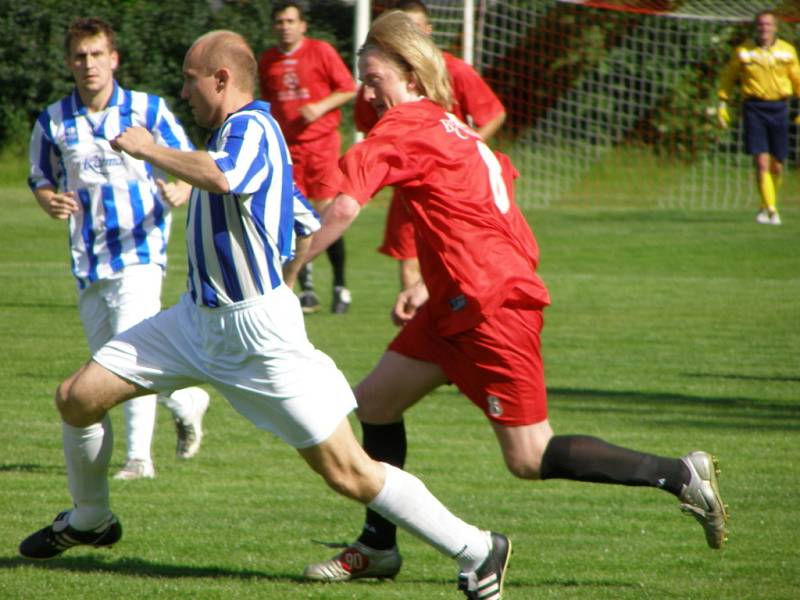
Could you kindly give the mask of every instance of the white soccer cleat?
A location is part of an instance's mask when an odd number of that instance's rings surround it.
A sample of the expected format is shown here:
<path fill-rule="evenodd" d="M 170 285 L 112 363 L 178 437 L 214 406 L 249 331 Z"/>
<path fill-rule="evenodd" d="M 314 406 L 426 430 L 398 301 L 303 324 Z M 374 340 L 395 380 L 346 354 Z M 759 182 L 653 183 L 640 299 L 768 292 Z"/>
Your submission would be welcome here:
<path fill-rule="evenodd" d="M 190 392 L 193 404 L 193 411 L 190 419 L 183 419 L 178 417 L 174 417 L 177 437 L 176 452 L 176 456 L 181 459 L 188 459 L 193 457 L 199 450 L 202 440 L 204 434 L 202 425 L 204 416 L 208 408 L 210 399 L 209 394 L 200 388 L 191 388 L 185 391 Z"/>
<path fill-rule="evenodd" d="M 772 225 L 781 225 L 782 223 L 781 219 L 778 212 L 776 211 L 769 216 L 769 224 Z"/>
<path fill-rule="evenodd" d="M 303 574 L 304 578 L 317 581 L 328 582 L 341 582 L 361 578 L 393 579 L 400 570 L 402 563 L 402 558 L 396 546 L 388 550 L 376 550 L 356 541 L 336 556 L 328 560 L 307 566 Z"/>
<path fill-rule="evenodd" d="M 717 459 L 702 451 L 695 451 L 681 459 L 687 466 L 691 474 L 689 484 L 683 486 L 680 496 L 681 508 L 684 512 L 693 516 L 703 527 L 709 547 L 719 549 L 727 539 L 726 525 L 728 518 L 727 508 L 722 501 L 719 491 L 717 477 L 719 471 Z"/>
<path fill-rule="evenodd" d="M 151 479 L 155 477 L 155 471 L 152 461 L 147 461 L 140 459 L 132 459 L 127 461 L 120 470 L 112 478 L 116 480 L 124 480 Z"/>
<path fill-rule="evenodd" d="M 756 216 L 756 222 L 760 224 L 770 224 L 770 217 L 769 212 L 765 209 L 760 209 Z"/>

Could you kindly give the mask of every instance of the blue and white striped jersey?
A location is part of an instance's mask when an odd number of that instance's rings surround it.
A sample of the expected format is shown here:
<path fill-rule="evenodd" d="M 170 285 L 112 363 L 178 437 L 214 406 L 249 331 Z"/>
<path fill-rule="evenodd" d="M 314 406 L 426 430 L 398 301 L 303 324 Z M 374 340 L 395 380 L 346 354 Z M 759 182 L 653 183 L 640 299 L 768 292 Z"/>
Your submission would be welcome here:
<path fill-rule="evenodd" d="M 321 228 L 320 216 L 302 192 L 295 184 L 293 194 L 293 233 L 290 245 L 282 251 L 282 259 L 284 264 L 295 257 L 297 238 L 301 238 L 310 236 Z"/>
<path fill-rule="evenodd" d="M 228 305 L 260 296 L 282 284 L 281 258 L 290 252 L 293 233 L 294 188 L 290 155 L 280 128 L 269 112 L 269 103 L 254 101 L 228 116 L 220 128 L 212 132 L 207 147 L 210 155 L 227 178 L 230 193 L 218 194 L 195 188 L 190 201 L 186 236 L 189 265 L 188 288 L 194 302 L 200 306 L 215 307 Z"/>
<path fill-rule="evenodd" d="M 166 252 L 171 220 L 169 206 L 161 200 L 155 181 L 156 177 L 165 177 L 148 164 L 111 148 L 110 141 L 130 126 L 142 126 L 149 130 L 158 144 L 182 150 L 193 150 L 192 145 L 179 122 L 159 96 L 123 89 L 116 83 L 106 110 L 89 114 L 77 91 L 48 106 L 37 119 L 31 136 L 29 185 L 32 190 L 49 185 L 61 192 L 74 191 L 81 209 L 69 218 L 69 233 L 73 273 L 82 289 L 94 281 L 109 277 L 129 265 L 151 263 L 166 267 Z"/>
<path fill-rule="evenodd" d="M 295 248 L 295 241 L 297 237 L 306 237 L 321 229 L 320 216 L 302 192 L 295 186 L 294 190 L 293 209 L 293 217 L 294 221 L 293 230 L 294 234 L 288 256 L 284 254 L 284 259 L 289 259 L 294 256 Z"/>

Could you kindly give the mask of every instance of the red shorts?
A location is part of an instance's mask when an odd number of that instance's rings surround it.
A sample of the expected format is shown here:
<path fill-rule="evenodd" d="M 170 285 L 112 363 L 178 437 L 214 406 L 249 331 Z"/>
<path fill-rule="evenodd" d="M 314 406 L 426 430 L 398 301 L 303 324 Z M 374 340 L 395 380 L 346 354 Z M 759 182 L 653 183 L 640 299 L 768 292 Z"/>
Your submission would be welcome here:
<path fill-rule="evenodd" d="M 474 328 L 445 338 L 437 334 L 424 305 L 414 318 L 406 325 L 389 345 L 388 349 L 410 358 L 435 363 L 443 370 L 448 379 L 493 421 L 506 426 L 519 426 L 539 423 L 547 418 L 547 398 L 540 341 L 540 332 L 543 326 L 543 310 L 500 307 L 494 315 Z"/>
<path fill-rule="evenodd" d="M 293 173 L 294 181 L 303 193 L 311 200 L 328 200 L 333 199 L 339 190 L 330 184 L 335 180 L 330 175 L 338 170 L 341 140 L 338 131 L 334 131 L 332 134 L 309 142 L 301 142 L 288 145 L 293 163 Z"/>
<path fill-rule="evenodd" d="M 404 201 L 400 190 L 395 187 L 387 214 L 383 244 L 378 248 L 379 252 L 399 260 L 409 259 L 417 257 L 414 229 L 410 214 Z"/>

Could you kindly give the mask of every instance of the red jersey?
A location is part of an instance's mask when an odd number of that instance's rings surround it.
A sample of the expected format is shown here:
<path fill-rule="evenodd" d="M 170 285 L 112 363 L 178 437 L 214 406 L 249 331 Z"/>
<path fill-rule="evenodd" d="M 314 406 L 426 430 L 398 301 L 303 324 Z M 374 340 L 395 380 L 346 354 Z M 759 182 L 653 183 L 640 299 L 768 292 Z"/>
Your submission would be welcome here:
<path fill-rule="evenodd" d="M 264 52 L 260 58 L 258 67 L 261 92 L 263 99 L 271 103 L 271 112 L 280 125 L 288 144 L 312 141 L 328 135 L 339 127 L 342 112 L 337 109 L 328 112 L 308 125 L 300 115 L 299 109 L 302 105 L 320 100 L 335 92 L 350 92 L 356 89 L 353 77 L 335 49 L 327 42 L 305 37 L 298 48 L 288 54 L 275 47 Z"/>
<path fill-rule="evenodd" d="M 472 67 L 462 60 L 447 52 L 442 52 L 448 73 L 453 94 L 454 103 L 450 112 L 464 122 L 469 118 L 474 128 L 479 128 L 499 115 L 505 110 L 501 102 L 481 77 Z M 366 133 L 373 127 L 378 120 L 378 116 L 374 109 L 363 97 L 363 87 L 360 87 L 355 101 L 354 114 L 355 127 L 360 131 Z"/>
<path fill-rule="evenodd" d="M 423 99 L 398 105 L 388 110 L 363 141 L 350 148 L 339 163 L 344 176 L 340 190 L 365 205 L 382 187 L 393 185 L 400 189 L 413 221 L 421 272 L 430 294 L 429 307 L 439 334 L 450 335 L 474 327 L 502 305 L 539 308 L 549 304 L 549 296 L 544 284 L 535 272 L 539 253 L 535 238 L 513 199 L 513 178 L 518 174 L 506 156 L 491 151 L 474 131 L 431 101 Z"/>

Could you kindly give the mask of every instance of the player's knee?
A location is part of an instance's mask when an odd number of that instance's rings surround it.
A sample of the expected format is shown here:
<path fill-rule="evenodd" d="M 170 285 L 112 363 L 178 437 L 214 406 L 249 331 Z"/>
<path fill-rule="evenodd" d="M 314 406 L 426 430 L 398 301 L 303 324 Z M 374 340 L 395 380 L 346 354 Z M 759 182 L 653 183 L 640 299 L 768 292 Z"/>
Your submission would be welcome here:
<path fill-rule="evenodd" d="M 78 378 L 73 376 L 60 384 L 56 392 L 55 403 L 63 421 L 75 427 L 84 427 L 98 421 L 102 416 L 102 414 L 98 415 L 91 410 L 90 399 L 81 393 L 80 386 L 76 385 Z"/>
<path fill-rule="evenodd" d="M 540 479 L 540 471 L 541 461 L 528 457 L 519 459 L 511 458 L 507 458 L 506 463 L 508 470 L 517 478 L 528 480 L 536 480 Z"/>
<path fill-rule="evenodd" d="M 385 401 L 387 397 L 372 393 L 360 385 L 354 391 L 357 402 L 357 416 L 360 421 L 376 425 L 392 423 L 399 421 L 402 417 L 402 413 L 393 408 L 393 403 Z"/>
<path fill-rule="evenodd" d="M 68 380 L 63 382 L 57 387 L 54 400 L 54 405 L 63 418 L 64 413 L 67 409 L 68 396 L 69 394 L 70 381 Z"/>

